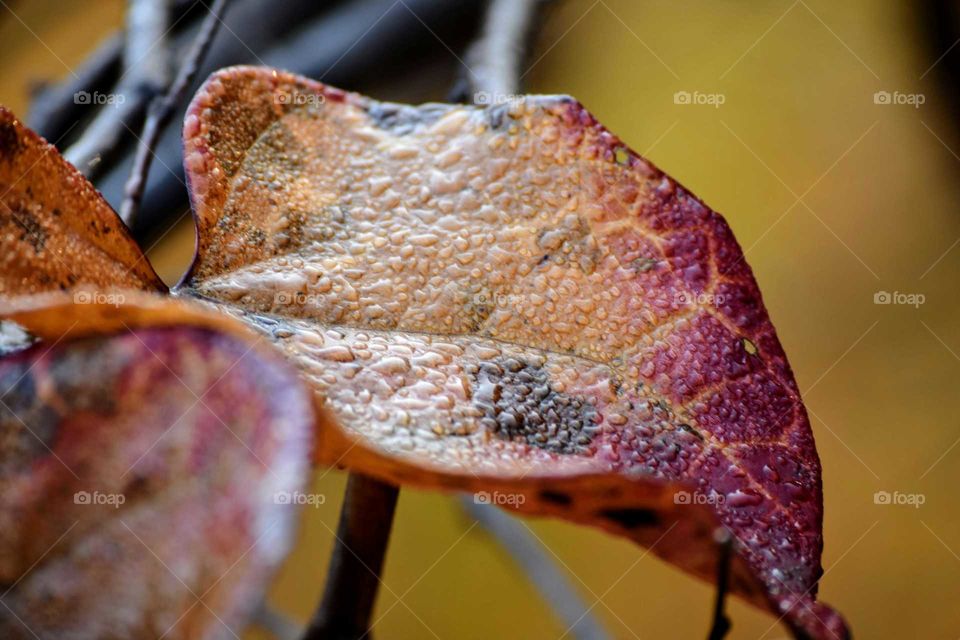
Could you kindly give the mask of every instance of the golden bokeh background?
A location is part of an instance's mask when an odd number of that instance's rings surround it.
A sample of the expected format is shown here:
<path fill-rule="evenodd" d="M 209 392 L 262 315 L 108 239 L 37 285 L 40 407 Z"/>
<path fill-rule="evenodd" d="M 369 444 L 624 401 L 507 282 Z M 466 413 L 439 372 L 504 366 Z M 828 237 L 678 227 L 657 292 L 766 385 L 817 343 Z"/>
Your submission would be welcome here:
<path fill-rule="evenodd" d="M 910 2 L 801 0 L 567 0 L 548 16 L 526 80 L 531 92 L 573 94 L 625 141 L 725 215 L 747 253 L 807 403 L 824 469 L 825 511 L 822 598 L 843 611 L 859 638 L 957 638 L 960 619 L 960 502 L 954 492 L 960 484 L 960 405 L 960 295 L 960 156 L 950 109 L 930 69 L 940 54 L 925 44 Z M 565 632 L 515 565 L 449 496 L 403 490 L 375 618 L 379 638 L 561 638 Z M 703 638 L 709 626 L 713 587 L 698 582 L 622 540 L 555 521 L 526 521 L 554 554 L 596 616 L 619 638 Z M 24 115 L 31 81 L 62 76 L 122 21 L 122 1 L 31 0 L 0 9 L 0 38 L 4 54 L 0 101 Z M 330 498 L 322 507 L 304 512 L 297 545 L 270 592 L 273 607 L 302 621 L 309 616 L 321 592 L 345 478 L 341 472 L 320 470 L 314 489 Z M 192 230 L 185 223 L 150 252 L 164 278 L 175 280 L 192 250 Z M 734 601 L 732 639 L 784 638 L 787 632 L 770 615 Z M 875 505 L 876 491 L 923 494 L 923 506 Z M 924 95 L 922 106 L 875 104 L 876 91 Z M 921 306 L 874 304 L 878 291 L 924 295 Z M 677 91 L 722 95 L 723 105 L 675 104 Z"/>

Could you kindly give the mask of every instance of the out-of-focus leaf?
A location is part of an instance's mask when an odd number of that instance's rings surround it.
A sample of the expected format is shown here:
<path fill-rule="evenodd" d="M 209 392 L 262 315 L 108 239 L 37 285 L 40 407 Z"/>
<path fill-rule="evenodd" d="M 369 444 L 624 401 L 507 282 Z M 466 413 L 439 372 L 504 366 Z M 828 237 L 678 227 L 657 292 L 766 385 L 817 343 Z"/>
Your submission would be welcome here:
<path fill-rule="evenodd" d="M 627 535 L 683 568 L 710 579 L 715 565 L 712 527 L 718 520 L 734 533 L 748 570 L 736 572 L 735 591 L 784 617 L 796 633 L 817 638 L 846 637 L 842 617 L 814 599 L 820 567 L 822 504 L 819 461 L 797 386 L 742 253 L 724 219 L 605 130 L 580 104 L 568 97 L 533 96 L 485 108 L 445 105 L 413 107 L 378 102 L 279 71 L 239 66 L 216 73 L 196 96 L 184 122 L 185 158 L 198 228 L 198 254 L 181 290 L 217 303 L 270 336 L 303 371 L 338 422 L 321 433 L 320 458 L 396 482 L 486 492 L 491 501 L 532 513 L 548 513 Z"/>
<path fill-rule="evenodd" d="M 0 268 L 0 301 L 13 295 L 66 289 L 85 284 L 94 287 L 121 286 L 162 291 L 166 289 L 120 219 L 93 186 L 49 144 L 19 121 L 9 110 L 0 106 Z"/>
<path fill-rule="evenodd" d="M 0 360 L 0 579 L 4 592 L 0 614 L 0 638 L 229 638 L 237 636 L 277 563 L 284 557 L 293 517 L 293 492 L 301 490 L 309 464 L 314 417 L 311 394 L 265 341 L 220 314 L 203 313 L 190 304 L 134 292 L 110 292 L 117 306 L 102 303 L 76 304 L 63 295 L 10 299 L 2 313 L 44 339 L 41 343 Z"/>

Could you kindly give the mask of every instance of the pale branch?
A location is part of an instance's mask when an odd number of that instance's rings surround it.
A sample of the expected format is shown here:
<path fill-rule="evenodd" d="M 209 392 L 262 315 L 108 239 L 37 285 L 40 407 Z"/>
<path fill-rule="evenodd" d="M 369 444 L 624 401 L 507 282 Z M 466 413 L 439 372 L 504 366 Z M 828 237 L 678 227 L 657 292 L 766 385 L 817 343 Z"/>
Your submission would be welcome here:
<path fill-rule="evenodd" d="M 467 83 L 472 89 L 470 101 L 477 103 L 491 103 L 503 101 L 508 97 L 519 92 L 522 76 L 521 65 L 526 56 L 526 51 L 538 9 L 543 4 L 543 0 L 490 0 L 481 35 L 470 48 L 466 56 L 466 65 L 469 69 Z"/>
<path fill-rule="evenodd" d="M 121 219 L 131 227 L 138 211 L 154 154 L 154 148 L 163 129 L 175 113 L 177 106 L 183 101 L 197 74 L 222 20 L 222 16 L 227 4 L 227 0 L 215 0 L 204 19 L 192 46 L 181 66 L 174 80 L 163 94 L 156 97 L 151 102 L 135 154 L 133 168 L 125 185 L 123 202 L 120 211 Z"/>
<path fill-rule="evenodd" d="M 592 611 L 593 607 L 583 601 L 564 573 L 559 568 L 540 542 L 530 531 L 514 517 L 497 507 L 487 504 L 477 504 L 472 497 L 464 497 L 461 502 L 468 515 L 479 522 L 490 535 L 521 569 L 542 596 L 570 636 L 582 640 L 605 640 L 610 637 Z"/>
<path fill-rule="evenodd" d="M 128 127 L 133 126 L 142 114 L 145 104 L 167 84 L 169 60 L 169 48 L 167 43 L 168 13 L 166 0 L 131 0 L 128 8 L 123 56 L 124 70 L 117 85 L 78 140 L 64 152 L 64 157 L 88 177 L 93 173 L 103 155 L 116 147 L 118 141 L 126 135 Z"/>
<path fill-rule="evenodd" d="M 357 473 L 350 473 L 348 480 L 324 592 L 321 602 L 302 640 L 357 640 L 370 637 L 370 620 L 378 589 L 399 492 L 397 487 Z"/>
<path fill-rule="evenodd" d="M 75 124 L 93 111 L 93 95 L 107 95 L 112 87 L 116 85 L 123 72 L 122 65 L 125 43 L 125 30 L 121 29 L 105 38 L 89 56 L 64 81 L 46 86 L 32 98 L 27 121 L 31 128 L 48 140 L 60 140 Z M 175 40 L 192 23 L 198 6 L 204 6 L 196 0 L 172 0 L 168 13 L 173 19 L 167 37 Z M 87 94 L 92 98 L 88 101 L 83 99 Z"/>

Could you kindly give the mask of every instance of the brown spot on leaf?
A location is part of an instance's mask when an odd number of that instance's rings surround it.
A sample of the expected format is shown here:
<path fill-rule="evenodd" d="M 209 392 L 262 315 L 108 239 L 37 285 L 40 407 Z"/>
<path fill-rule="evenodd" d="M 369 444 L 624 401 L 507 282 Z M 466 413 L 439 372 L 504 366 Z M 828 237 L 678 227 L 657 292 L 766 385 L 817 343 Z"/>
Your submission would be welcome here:
<path fill-rule="evenodd" d="M 588 400 L 557 391 L 552 385 L 546 371 L 539 366 L 512 358 L 502 358 L 481 364 L 474 378 L 473 391 L 474 404 L 483 412 L 482 424 L 503 438 L 523 441 L 533 446 L 564 454 L 582 453 L 586 450 L 597 429 L 597 410 Z"/>

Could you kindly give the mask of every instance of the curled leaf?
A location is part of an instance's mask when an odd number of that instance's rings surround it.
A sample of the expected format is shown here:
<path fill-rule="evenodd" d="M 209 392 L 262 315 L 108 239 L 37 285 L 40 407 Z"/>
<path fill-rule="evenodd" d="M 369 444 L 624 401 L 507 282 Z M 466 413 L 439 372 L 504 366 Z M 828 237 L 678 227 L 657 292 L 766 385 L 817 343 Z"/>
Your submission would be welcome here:
<path fill-rule="evenodd" d="M 552 514 L 626 535 L 698 576 L 713 577 L 713 526 L 720 522 L 735 534 L 743 566 L 733 590 L 784 617 L 796 633 L 818 638 L 847 637 L 841 616 L 813 599 L 820 573 L 822 502 L 819 461 L 797 386 L 744 257 L 724 219 L 604 129 L 580 104 L 568 97 L 532 96 L 485 108 L 434 104 L 417 107 L 383 103 L 270 69 L 239 67 L 216 72 L 194 98 L 184 125 L 185 160 L 198 228 L 198 256 L 180 291 L 212 301 L 269 335 L 304 372 L 336 420 L 320 434 L 320 458 L 397 482 L 478 491 L 525 512 Z"/>
<path fill-rule="evenodd" d="M 99 286 L 121 286 L 162 291 L 166 289 L 119 218 L 93 186 L 49 144 L 22 124 L 9 110 L 0 105 L 0 237 L 3 249 L 0 259 L 0 300 L 13 295 L 68 289 L 80 284 Z"/>
<path fill-rule="evenodd" d="M 290 495 L 302 488 L 308 467 L 314 418 L 311 398 L 292 371 L 260 339 L 218 314 L 203 313 L 186 303 L 126 291 L 123 305 L 77 304 L 62 296 L 16 299 L 3 313 L 46 341 L 0 360 L 0 581 L 4 589 L 0 618 L 0 638 L 227 638 L 237 636 L 286 548 L 294 513 Z"/>

